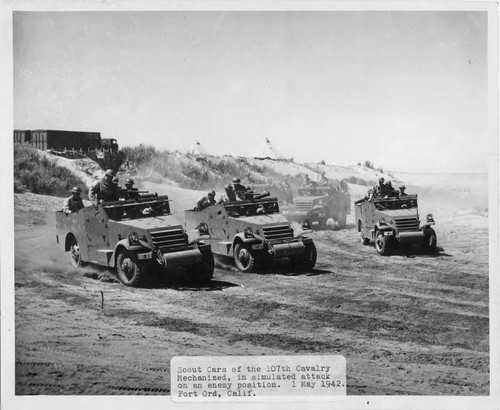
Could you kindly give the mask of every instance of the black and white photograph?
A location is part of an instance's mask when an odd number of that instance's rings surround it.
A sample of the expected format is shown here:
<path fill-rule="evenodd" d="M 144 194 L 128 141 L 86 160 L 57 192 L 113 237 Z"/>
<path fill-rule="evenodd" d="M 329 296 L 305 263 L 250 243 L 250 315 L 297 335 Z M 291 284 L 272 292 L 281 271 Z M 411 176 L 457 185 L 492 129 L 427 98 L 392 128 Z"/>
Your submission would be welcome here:
<path fill-rule="evenodd" d="M 2 392 L 6 409 L 51 408 L 56 405 L 135 408 L 146 403 L 153 408 L 374 408 L 498 408 L 499 265 L 498 260 L 498 3 L 493 1 L 419 2 L 196 2 L 94 2 L 14 2 L 0 4 L 2 31 L 2 171 L 4 202 L 1 248 L 2 318 Z"/>

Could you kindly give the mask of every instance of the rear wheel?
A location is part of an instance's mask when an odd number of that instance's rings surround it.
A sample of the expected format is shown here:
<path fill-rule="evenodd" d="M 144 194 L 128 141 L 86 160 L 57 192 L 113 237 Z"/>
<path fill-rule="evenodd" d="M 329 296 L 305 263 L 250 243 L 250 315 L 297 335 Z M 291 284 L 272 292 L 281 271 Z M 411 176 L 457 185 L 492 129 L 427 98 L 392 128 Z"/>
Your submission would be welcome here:
<path fill-rule="evenodd" d="M 391 242 L 392 237 L 387 236 L 386 237 L 382 231 L 378 231 L 376 235 L 375 246 L 377 253 L 384 256 L 389 255 L 391 251 Z"/>
<path fill-rule="evenodd" d="M 256 263 L 256 259 L 250 247 L 242 243 L 237 243 L 234 248 L 234 252 L 233 252 L 235 263 L 238 269 L 243 272 L 250 272 L 253 270 Z"/>
<path fill-rule="evenodd" d="M 144 267 L 138 261 L 137 256 L 133 253 L 126 250 L 122 250 L 119 254 L 117 260 L 116 266 L 119 279 L 124 285 L 129 286 L 135 287 L 139 285 L 142 281 L 144 273 Z"/>
<path fill-rule="evenodd" d="M 437 245 L 437 239 L 435 231 L 432 229 L 427 229 L 425 233 L 425 237 L 424 248 L 427 253 L 431 255 L 434 255 L 436 251 Z"/>
<path fill-rule="evenodd" d="M 72 237 L 69 250 L 70 252 L 70 258 L 71 264 L 75 267 L 81 267 L 85 264 L 84 263 L 81 258 L 81 255 L 79 245 L 77 239 L 74 237 Z"/>
<path fill-rule="evenodd" d="M 370 241 L 370 239 L 365 237 L 364 234 L 364 230 L 363 225 L 361 221 L 358 221 L 358 230 L 360 234 L 361 243 L 364 245 L 368 245 Z"/>
<path fill-rule="evenodd" d="M 311 270 L 314 268 L 317 258 L 317 251 L 314 243 L 309 243 L 305 245 L 305 250 L 304 254 L 290 258 L 292 263 L 296 269 L 301 270 Z"/>

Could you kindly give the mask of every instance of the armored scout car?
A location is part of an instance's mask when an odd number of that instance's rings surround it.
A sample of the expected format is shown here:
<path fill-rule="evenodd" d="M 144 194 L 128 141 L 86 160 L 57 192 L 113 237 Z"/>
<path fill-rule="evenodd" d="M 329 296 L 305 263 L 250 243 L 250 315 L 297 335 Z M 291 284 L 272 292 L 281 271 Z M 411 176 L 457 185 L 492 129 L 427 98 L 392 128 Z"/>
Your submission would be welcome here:
<path fill-rule="evenodd" d="M 170 213 L 168 196 L 158 196 L 149 194 L 123 201 L 105 202 L 96 206 L 92 205 L 73 213 L 67 214 L 61 211 L 56 212 L 57 241 L 70 255 L 72 264 L 78 267 L 86 262 L 90 262 L 110 267 L 116 268 L 120 281 L 126 286 L 138 286 L 147 274 L 154 270 L 171 279 L 174 274 L 182 280 L 201 282 L 207 282 L 213 277 L 214 261 L 210 246 L 202 241 L 209 238 L 208 227 L 204 224 L 200 224 L 187 233 L 183 228 L 182 222 Z"/>
<path fill-rule="evenodd" d="M 318 186 L 316 187 L 304 187 L 298 188 L 298 194 L 293 200 L 294 206 L 286 209 L 283 213 L 288 220 L 293 221 L 300 221 L 304 219 L 309 219 L 313 228 L 323 229 L 327 229 L 327 221 L 331 218 L 338 223 L 339 228 L 345 228 L 347 215 L 351 212 L 350 204 L 351 200 L 349 192 L 345 190 L 336 189 L 330 186 Z"/>
<path fill-rule="evenodd" d="M 313 268 L 316 262 L 317 254 L 313 240 L 302 235 L 311 232 L 309 222 L 305 221 L 294 230 L 280 212 L 277 198 L 269 196 L 269 191 L 260 195 L 252 196 L 245 200 L 218 203 L 200 211 L 190 210 L 185 211 L 186 227 L 191 229 L 205 222 L 210 228 L 210 241 L 213 253 L 234 258 L 237 268 L 244 272 L 254 272 L 266 268 L 274 258 L 280 258 L 289 257 L 294 266 L 300 269 L 309 270 Z"/>
<path fill-rule="evenodd" d="M 436 232 L 430 227 L 435 224 L 432 214 L 427 214 L 425 221 L 419 221 L 417 195 L 409 195 L 401 197 L 375 198 L 369 200 L 365 198 L 355 202 L 355 218 L 362 243 L 366 245 L 374 241 L 376 251 L 381 255 L 389 255 L 398 244 L 408 244 L 417 243 L 421 244 L 423 250 L 434 255 L 437 245 Z"/>

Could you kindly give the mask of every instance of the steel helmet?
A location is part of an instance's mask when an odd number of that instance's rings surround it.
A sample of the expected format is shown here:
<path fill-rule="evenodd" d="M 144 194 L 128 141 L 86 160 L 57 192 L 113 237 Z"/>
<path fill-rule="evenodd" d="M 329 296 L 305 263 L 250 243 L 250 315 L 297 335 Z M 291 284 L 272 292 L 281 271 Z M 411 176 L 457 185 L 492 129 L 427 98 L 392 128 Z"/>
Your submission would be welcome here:
<path fill-rule="evenodd" d="M 134 183 L 134 181 L 133 180 L 129 178 L 130 179 L 128 179 L 125 181 L 125 185 L 133 185 Z"/>
<path fill-rule="evenodd" d="M 215 192 L 216 191 L 212 190 L 208 192 L 208 196 L 209 195 L 215 196 Z"/>
<path fill-rule="evenodd" d="M 225 188 L 227 190 L 233 190 L 233 189 L 232 185 L 226 185 Z"/>
<path fill-rule="evenodd" d="M 242 181 L 238 178 L 235 178 L 231 181 L 234 183 L 239 183 Z"/>
<path fill-rule="evenodd" d="M 81 188 L 77 187 L 73 187 L 71 190 L 72 193 L 80 193 L 82 192 Z"/>
<path fill-rule="evenodd" d="M 105 171 L 105 175 L 114 176 L 112 177 L 116 176 L 116 172 L 112 169 L 108 169 Z"/>
<path fill-rule="evenodd" d="M 112 180 L 113 183 L 118 183 L 119 181 L 119 179 L 115 176 Z"/>
<path fill-rule="evenodd" d="M 383 182 L 386 180 L 382 177 L 380 177 L 379 180 L 379 182 Z"/>

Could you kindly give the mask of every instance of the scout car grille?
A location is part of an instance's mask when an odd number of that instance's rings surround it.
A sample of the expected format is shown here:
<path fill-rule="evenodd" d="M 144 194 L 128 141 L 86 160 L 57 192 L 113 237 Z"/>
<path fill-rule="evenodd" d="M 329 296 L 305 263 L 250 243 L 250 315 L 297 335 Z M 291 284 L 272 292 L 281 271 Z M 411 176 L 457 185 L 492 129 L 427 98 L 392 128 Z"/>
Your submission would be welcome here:
<path fill-rule="evenodd" d="M 311 202 L 307 201 L 295 201 L 295 205 L 298 210 L 303 211 L 308 211 L 310 210 L 312 206 Z"/>
<path fill-rule="evenodd" d="M 286 239 L 293 238 L 293 232 L 291 228 L 287 225 L 278 225 L 280 226 L 266 227 L 263 228 L 264 236 L 267 239 Z"/>
<path fill-rule="evenodd" d="M 414 231 L 418 230 L 419 226 L 419 222 L 417 218 L 416 217 L 413 217 L 409 218 L 399 218 L 395 220 L 397 231 Z"/>
<path fill-rule="evenodd" d="M 168 230 L 158 231 L 150 233 L 154 245 L 162 250 L 167 248 L 169 249 L 182 247 L 187 244 L 187 238 L 184 233 L 182 229 L 172 229 Z"/>

